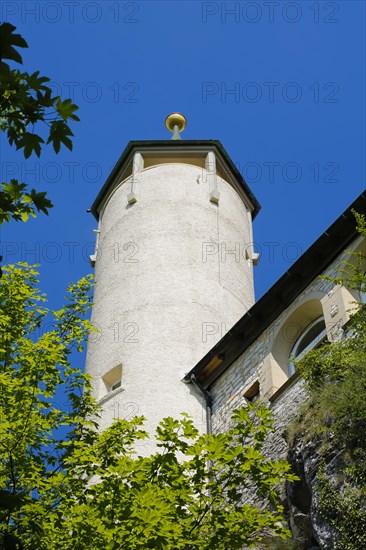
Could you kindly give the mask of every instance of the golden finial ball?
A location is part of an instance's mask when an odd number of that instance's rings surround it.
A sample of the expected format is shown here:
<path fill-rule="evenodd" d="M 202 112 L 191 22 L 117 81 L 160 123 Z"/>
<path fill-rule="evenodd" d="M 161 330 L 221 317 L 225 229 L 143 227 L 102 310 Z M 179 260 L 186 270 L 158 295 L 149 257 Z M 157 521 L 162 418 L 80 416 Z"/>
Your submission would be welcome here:
<path fill-rule="evenodd" d="M 165 120 L 165 124 L 168 130 L 172 132 L 174 131 L 174 127 L 178 125 L 178 131 L 181 132 L 185 129 L 187 122 L 186 118 L 180 113 L 173 113 L 169 115 L 168 115 Z"/>

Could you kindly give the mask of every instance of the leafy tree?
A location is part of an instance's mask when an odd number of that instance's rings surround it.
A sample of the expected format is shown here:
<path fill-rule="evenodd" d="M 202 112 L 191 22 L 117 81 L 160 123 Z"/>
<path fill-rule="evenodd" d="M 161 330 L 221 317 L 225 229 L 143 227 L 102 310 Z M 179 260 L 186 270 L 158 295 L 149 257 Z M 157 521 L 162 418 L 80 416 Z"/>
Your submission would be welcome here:
<path fill-rule="evenodd" d="M 66 307 L 52 313 L 51 330 L 43 331 L 46 316 L 51 313 L 45 305 L 46 297 L 37 290 L 37 271 L 26 264 L 5 267 L 0 289 L 0 548 L 17 548 L 17 539 L 22 540 L 25 548 L 36 548 L 44 517 L 58 503 L 67 480 L 63 472 L 66 458 L 82 434 L 87 442 L 87 432 L 92 424 L 86 417 L 93 411 L 88 378 L 70 364 L 71 352 L 75 348 L 80 352 L 91 326 L 84 316 L 90 304 L 89 291 L 92 283 L 89 276 L 69 286 Z M 56 406 L 62 391 L 64 402 L 64 407 Z"/>
<path fill-rule="evenodd" d="M 283 526 L 282 509 L 278 504 L 280 483 L 285 479 L 292 480 L 288 464 L 266 460 L 261 451 L 263 441 L 271 426 L 270 413 L 264 406 L 251 406 L 233 412 L 233 426 L 224 434 L 211 434 L 199 435 L 191 420 L 184 415 L 181 420 L 164 419 L 159 426 L 156 434 L 159 451 L 149 457 L 134 456 L 134 442 L 148 436 L 141 428 L 142 417 L 132 421 L 118 420 L 95 440 L 93 446 L 79 448 L 79 452 L 68 458 L 69 473 L 84 471 L 85 478 L 92 479 L 86 486 L 84 478 L 79 495 L 71 494 L 62 500 L 58 509 L 48 516 L 45 531 L 44 548 L 68 549 L 72 538 L 74 549 L 109 550 L 124 548 L 129 550 L 156 549 L 204 549 L 231 550 L 255 546 L 264 539 L 276 535 L 284 538 L 290 534 Z M 258 507 L 248 503 L 248 495 L 262 499 L 262 506 Z M 53 539 L 55 546 L 47 546 L 47 541 Z M 263 506 L 266 499 L 274 508 Z"/>
<path fill-rule="evenodd" d="M 334 542 L 334 548 L 341 550 L 357 550 L 366 547 L 366 432 L 366 305 L 359 302 L 357 311 L 352 317 L 345 329 L 344 338 L 307 353 L 297 364 L 308 386 L 310 397 L 292 429 L 293 436 L 308 440 L 317 441 L 320 460 L 318 476 L 319 510 L 324 520 L 336 529 L 337 538 Z M 326 279 L 357 291 L 366 289 L 366 257 L 361 253 L 351 253 L 350 261 L 345 262 L 338 277 Z M 330 457 L 339 456 L 339 466 L 335 480 L 329 480 L 326 474 L 326 467 Z M 364 216 L 355 213 L 358 231 L 366 240 L 366 222 Z"/>
<path fill-rule="evenodd" d="M 13 69 L 3 60 L 10 60 L 17 63 L 22 64 L 22 58 L 17 49 L 29 47 L 21 35 L 14 33 L 15 27 L 9 23 L 5 22 L 0 25 L 0 130 L 6 134 L 10 145 L 22 150 L 25 158 L 29 158 L 33 153 L 40 157 L 42 149 L 45 144 L 52 144 L 56 153 L 60 152 L 61 144 L 72 150 L 72 143 L 71 138 L 73 134 L 68 124 L 68 120 L 79 121 L 74 112 L 79 108 L 69 99 L 63 100 L 58 96 L 54 96 L 51 89 L 47 84 L 50 79 L 40 75 L 39 70 L 31 74 Z M 26 221 L 30 215 L 34 217 L 37 211 L 41 211 L 47 214 L 52 205 L 45 192 L 27 188 L 26 183 L 13 179 L 9 182 L 3 182 L 0 186 L 0 225 L 12 219 Z M 45 131 L 43 137 L 37 131 L 41 125 Z"/>
<path fill-rule="evenodd" d="M 148 436 L 143 427 L 143 417 L 130 420 L 118 419 L 104 432 L 98 431 L 98 410 L 92 400 L 89 378 L 70 365 L 72 349 L 81 350 L 92 325 L 84 318 L 90 303 L 89 291 L 91 283 L 89 277 L 69 287 L 67 306 L 51 314 L 45 304 L 46 297 L 37 290 L 38 279 L 35 268 L 23 264 L 6 267 L 0 290 L 0 475 L 0 548 L 32 550 L 65 550 L 160 549 L 232 549 L 252 546 L 271 536 L 286 537 L 289 533 L 283 525 L 282 510 L 278 504 L 280 486 L 284 480 L 293 480 L 288 463 L 268 460 L 262 455 L 262 443 L 272 427 L 270 412 L 262 405 L 251 405 L 233 413 L 232 424 L 227 433 L 200 435 L 186 414 L 180 420 L 164 419 L 157 429 L 157 452 L 149 457 L 137 456 L 135 445 Z M 52 314 L 52 330 L 41 332 L 42 324 Z M 56 405 L 61 391 L 66 395 L 66 407 Z M 248 493 L 253 503 L 248 503 Z"/>

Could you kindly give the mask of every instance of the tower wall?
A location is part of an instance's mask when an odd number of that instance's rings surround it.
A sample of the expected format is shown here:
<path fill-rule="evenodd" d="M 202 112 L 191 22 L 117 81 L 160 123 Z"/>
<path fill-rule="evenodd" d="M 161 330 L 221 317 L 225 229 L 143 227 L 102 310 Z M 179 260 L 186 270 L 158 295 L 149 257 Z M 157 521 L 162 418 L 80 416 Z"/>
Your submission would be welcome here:
<path fill-rule="evenodd" d="M 101 427 L 107 427 L 114 417 L 130 418 L 137 414 L 147 417 L 147 428 L 150 432 L 164 416 L 178 417 L 181 412 L 188 412 L 202 432 L 206 429 L 205 402 L 200 392 L 193 384 L 185 385 L 181 379 L 240 318 L 254 303 L 252 263 L 246 255 L 251 239 L 251 215 L 241 197 L 228 182 L 218 177 L 219 205 L 209 201 L 210 190 L 205 171 L 198 166 L 181 163 L 165 163 L 145 169 L 138 174 L 136 203 L 128 205 L 129 179 L 114 187 L 106 199 L 100 218 L 95 277 L 96 281 L 92 321 L 99 331 L 89 342 L 86 369 L 95 379 L 95 396 L 101 400 L 103 408 Z M 121 387 L 110 392 L 110 386 L 120 370 L 119 364 L 122 370 Z"/>

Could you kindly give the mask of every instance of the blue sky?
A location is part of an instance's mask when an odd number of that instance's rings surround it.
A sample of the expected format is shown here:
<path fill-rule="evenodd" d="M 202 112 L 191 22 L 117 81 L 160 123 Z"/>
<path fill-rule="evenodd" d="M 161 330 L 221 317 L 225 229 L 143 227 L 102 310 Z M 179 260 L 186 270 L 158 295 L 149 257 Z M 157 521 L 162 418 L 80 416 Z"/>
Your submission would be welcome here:
<path fill-rule="evenodd" d="M 3 181 L 11 175 L 47 192 L 55 205 L 49 217 L 42 215 L 26 224 L 12 223 L 2 229 L 2 250 L 6 263 L 21 260 L 41 263 L 42 287 L 49 296 L 51 307 L 61 307 L 66 284 L 91 271 L 87 257 L 93 251 L 95 220 L 86 212 L 127 143 L 131 139 L 165 139 L 170 136 L 164 125 L 165 116 L 173 111 L 183 112 L 189 121 L 183 136 L 187 139 L 217 139 L 222 142 L 261 204 L 262 209 L 254 223 L 254 239 L 263 258 L 255 270 L 256 298 L 260 297 L 365 188 L 365 3 L 361 1 L 333 2 L 300 1 L 296 2 L 104 1 L 17 2 L 4 0 L 0 7 L 1 19 L 13 23 L 28 42 L 30 48 L 23 52 L 24 69 L 30 72 L 37 70 L 50 77 L 55 90 L 79 105 L 81 122 L 74 124 L 74 152 L 64 151 L 56 156 L 51 149 L 44 151 L 41 159 L 33 157 L 26 161 L 1 138 L 1 168 Z"/>

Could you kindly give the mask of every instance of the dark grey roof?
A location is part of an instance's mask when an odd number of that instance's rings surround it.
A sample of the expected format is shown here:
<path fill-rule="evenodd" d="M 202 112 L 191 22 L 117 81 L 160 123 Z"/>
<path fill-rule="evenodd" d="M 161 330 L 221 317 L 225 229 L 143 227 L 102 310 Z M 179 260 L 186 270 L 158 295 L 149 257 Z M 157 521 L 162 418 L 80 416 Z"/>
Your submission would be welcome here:
<path fill-rule="evenodd" d="M 334 259 L 343 251 L 358 234 L 355 225 L 355 220 L 352 210 L 366 215 L 366 192 L 363 192 L 341 215 L 304 253 L 289 269 L 252 307 L 232 328 L 198 363 L 184 378 L 187 383 L 194 374 L 199 383 L 206 389 L 230 366 L 293 301 L 317 276 L 321 274 Z"/>
<path fill-rule="evenodd" d="M 237 182 L 249 199 L 253 205 L 253 209 L 252 213 L 253 219 L 260 210 L 260 205 L 256 198 L 248 186 L 237 168 L 220 142 L 216 140 L 168 140 L 157 140 L 151 141 L 147 140 L 139 141 L 130 141 L 120 157 L 96 198 L 91 207 L 91 211 L 98 220 L 98 210 L 102 201 L 113 185 L 118 174 L 123 166 L 129 158 L 133 150 L 144 148 L 154 149 L 169 148 L 188 148 L 197 147 L 212 148 L 218 150 L 224 160 L 227 164 Z"/>

